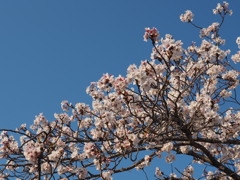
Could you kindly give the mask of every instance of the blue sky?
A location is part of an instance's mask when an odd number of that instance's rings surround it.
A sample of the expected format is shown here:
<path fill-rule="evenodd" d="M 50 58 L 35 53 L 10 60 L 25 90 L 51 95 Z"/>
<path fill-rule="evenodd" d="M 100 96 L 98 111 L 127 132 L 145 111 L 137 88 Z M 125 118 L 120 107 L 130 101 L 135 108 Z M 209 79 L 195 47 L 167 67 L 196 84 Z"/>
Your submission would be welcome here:
<path fill-rule="evenodd" d="M 0 5 L 0 95 L 1 128 L 9 128 L 14 129 L 23 123 L 31 124 L 37 114 L 43 112 L 49 120 L 53 120 L 53 114 L 61 112 L 60 106 L 61 100 L 68 100 L 73 103 L 80 102 L 92 103 L 90 98 L 84 91 L 91 81 L 97 81 L 104 72 L 116 75 L 120 74 L 125 75 L 127 67 L 131 64 L 139 64 L 141 60 L 149 59 L 151 50 L 151 43 L 145 43 L 142 38 L 145 27 L 157 27 L 163 37 L 167 33 L 172 34 L 175 39 L 182 40 L 186 48 L 193 41 L 199 41 L 198 30 L 187 24 L 180 22 L 179 15 L 189 8 L 195 15 L 194 22 L 204 27 L 220 19 L 211 13 L 219 1 L 209 0 L 167 0 L 114 0 L 68 0 L 43 0 L 39 1 L 31 0 L 1 0 Z M 227 39 L 226 48 L 230 48 L 233 52 L 237 51 L 236 37 L 240 35 L 240 1 L 229 0 L 230 6 L 233 10 L 233 15 L 227 17 L 222 32 L 223 39 Z M 142 172 L 138 179 L 145 179 Z M 124 179 L 131 179 L 130 175 Z"/>

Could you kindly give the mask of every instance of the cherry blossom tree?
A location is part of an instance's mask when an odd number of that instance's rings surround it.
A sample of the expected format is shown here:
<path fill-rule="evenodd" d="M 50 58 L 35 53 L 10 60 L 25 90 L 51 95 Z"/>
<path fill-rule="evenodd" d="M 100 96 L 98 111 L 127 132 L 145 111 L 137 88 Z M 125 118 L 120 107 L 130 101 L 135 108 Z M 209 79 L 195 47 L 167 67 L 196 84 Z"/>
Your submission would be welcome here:
<path fill-rule="evenodd" d="M 240 114 L 239 107 L 240 103 L 237 96 L 238 77 L 239 73 L 233 66 L 240 61 L 240 51 L 231 55 L 229 50 L 223 50 L 224 41 L 219 33 L 226 16 L 232 14 L 226 1 L 218 5 L 212 12 L 220 17 L 220 22 L 214 22 L 208 28 L 203 28 L 193 23 L 193 13 L 189 10 L 180 16 L 181 21 L 192 25 L 200 30 L 200 44 L 193 43 L 185 49 L 181 40 L 175 40 L 169 33 L 162 38 L 156 28 L 145 28 L 144 40 L 152 42 L 153 48 L 150 60 L 142 61 L 139 66 L 133 64 L 128 67 L 126 76 L 115 77 L 109 74 L 105 74 L 96 82 L 92 82 L 86 91 L 92 98 L 92 104 L 79 103 L 73 104 L 64 100 L 61 105 L 64 112 L 54 115 L 55 121 L 48 121 L 43 114 L 39 114 L 29 128 L 24 124 L 15 130 L 1 129 L 0 142 L 0 179 L 9 179 L 13 178 L 24 179 L 99 179 L 111 180 L 113 175 L 133 169 L 144 170 L 145 166 L 150 166 L 153 159 L 163 158 L 166 163 L 171 163 L 178 160 L 179 154 L 193 158 L 186 168 L 181 172 L 176 169 L 171 173 L 162 171 L 160 167 L 156 167 L 155 179 L 240 179 Z M 200 177 L 195 177 L 194 168 L 195 163 L 205 167 Z M 240 49 L 240 36 L 235 41 Z"/>

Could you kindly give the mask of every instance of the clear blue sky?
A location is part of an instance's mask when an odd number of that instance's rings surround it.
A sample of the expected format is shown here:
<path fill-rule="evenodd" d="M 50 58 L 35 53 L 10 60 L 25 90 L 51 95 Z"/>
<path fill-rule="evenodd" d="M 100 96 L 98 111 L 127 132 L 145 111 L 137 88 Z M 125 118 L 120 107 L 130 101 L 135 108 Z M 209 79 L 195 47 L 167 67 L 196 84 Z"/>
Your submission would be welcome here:
<path fill-rule="evenodd" d="M 151 43 L 145 43 L 142 38 L 145 27 L 157 27 L 163 37 L 167 33 L 172 34 L 175 39 L 181 39 L 186 47 L 193 41 L 198 41 L 198 30 L 188 24 L 180 22 L 179 15 L 189 8 L 195 15 L 195 22 L 202 26 L 207 26 L 220 19 L 211 13 L 217 2 L 223 1 L 207 0 L 127 0 L 42 0 L 37 1 L 31 0 L 1 0 L 0 5 L 0 95 L 1 128 L 9 128 L 14 129 L 23 123 L 31 124 L 35 116 L 42 112 L 46 115 L 48 120 L 53 120 L 53 114 L 61 112 L 60 106 L 61 100 L 68 100 L 73 103 L 80 102 L 91 103 L 90 98 L 84 91 L 91 81 L 97 81 L 104 72 L 116 75 L 120 74 L 125 75 L 127 67 L 131 64 L 138 64 L 142 60 L 149 59 L 151 50 Z M 228 40 L 225 47 L 237 52 L 236 37 L 240 35 L 240 0 L 229 0 L 230 6 L 234 12 L 232 16 L 228 16 L 222 32 L 223 38 Z M 144 174 L 140 173 L 139 180 L 144 178 Z M 134 176 L 123 176 L 128 180 Z"/>

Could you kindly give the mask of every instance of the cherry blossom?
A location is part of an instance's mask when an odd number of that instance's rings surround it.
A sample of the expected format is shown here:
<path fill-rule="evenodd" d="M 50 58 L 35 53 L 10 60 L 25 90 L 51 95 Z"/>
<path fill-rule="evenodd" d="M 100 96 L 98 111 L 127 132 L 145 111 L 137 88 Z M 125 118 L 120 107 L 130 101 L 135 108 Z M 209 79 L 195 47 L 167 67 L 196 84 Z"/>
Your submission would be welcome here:
<path fill-rule="evenodd" d="M 238 43 L 238 47 L 240 50 L 240 38 L 239 36 L 236 40 L 237 45 Z"/>
<path fill-rule="evenodd" d="M 223 3 L 223 4 L 218 3 L 215 9 L 213 9 L 213 13 L 216 14 L 223 14 L 221 13 L 226 14 L 232 15 L 233 11 L 232 13 L 232 10 L 229 9 L 229 2 L 228 4 L 225 0 Z"/>
<path fill-rule="evenodd" d="M 194 14 L 191 12 L 193 11 L 187 10 L 186 9 L 185 14 L 181 14 L 180 19 L 182 22 L 191 22 L 193 20 Z"/>
<path fill-rule="evenodd" d="M 143 37 L 144 37 L 144 41 L 147 41 L 148 39 L 152 40 L 153 43 L 157 43 L 158 42 L 158 38 L 160 35 L 157 29 L 153 27 L 152 29 L 148 28 L 145 28 L 145 33 Z"/>
<path fill-rule="evenodd" d="M 42 112 L 37 116 L 29 128 L 25 123 L 15 130 L 1 129 L 0 140 L 0 179 L 8 179 L 12 178 L 25 179 L 99 179 L 110 180 L 114 179 L 114 174 L 135 169 L 144 172 L 146 167 L 151 166 L 153 160 L 163 163 L 171 170 L 165 171 L 156 166 L 155 174 L 151 175 L 158 179 L 240 179 L 240 142 L 239 138 L 240 126 L 240 116 L 238 94 L 239 72 L 232 64 L 240 62 L 240 56 L 239 52 L 231 55 L 231 51 L 224 47 L 225 40 L 221 39 L 219 33 L 225 16 L 232 13 L 227 2 L 216 6 L 213 12 L 220 16 L 220 22 L 215 22 L 205 28 L 193 24 L 193 13 L 189 10 L 180 16 L 181 21 L 189 23 L 200 30 L 200 42 L 186 45 L 180 40 L 175 40 L 173 36 L 168 33 L 160 38 L 157 28 L 145 28 L 144 41 L 151 39 L 153 47 L 150 60 L 144 60 L 137 64 L 129 65 L 126 75 L 117 76 L 106 73 L 97 81 L 90 83 L 86 90 L 87 94 L 92 98 L 91 105 L 81 102 L 71 103 L 66 100 L 62 101 L 61 105 L 63 112 L 54 114 L 54 121 L 48 120 Z M 183 167 L 181 172 L 174 162 L 179 160 L 179 155 L 192 158 L 187 166 Z M 203 171 L 201 177 L 196 177 L 196 166 L 202 166 Z M 240 45 L 239 36 L 235 42 Z"/>

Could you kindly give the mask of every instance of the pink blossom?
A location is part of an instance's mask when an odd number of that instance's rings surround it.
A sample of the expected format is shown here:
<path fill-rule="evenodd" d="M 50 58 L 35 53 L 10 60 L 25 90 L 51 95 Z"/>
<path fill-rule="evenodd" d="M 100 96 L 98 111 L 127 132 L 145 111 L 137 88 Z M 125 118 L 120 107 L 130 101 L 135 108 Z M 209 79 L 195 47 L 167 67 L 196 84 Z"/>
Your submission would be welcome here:
<path fill-rule="evenodd" d="M 232 13 L 232 10 L 229 10 L 229 2 L 228 4 L 225 0 L 223 3 L 223 4 L 218 3 L 216 8 L 214 9 L 213 10 L 213 14 L 219 14 L 223 13 L 227 14 L 232 15 L 233 11 Z"/>
<path fill-rule="evenodd" d="M 189 10 L 187 10 L 186 9 L 185 14 L 181 14 L 180 16 L 180 20 L 183 22 L 189 22 L 193 21 L 194 14 Z"/>
<path fill-rule="evenodd" d="M 153 27 L 151 30 L 148 26 L 148 28 L 145 28 L 145 33 L 143 37 L 144 37 L 144 41 L 148 42 L 147 41 L 148 39 L 152 40 L 153 43 L 157 43 L 158 42 L 158 38 L 160 35 L 157 29 Z"/>

